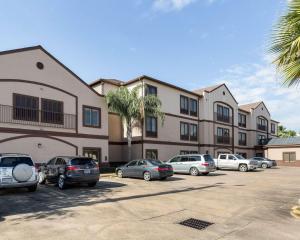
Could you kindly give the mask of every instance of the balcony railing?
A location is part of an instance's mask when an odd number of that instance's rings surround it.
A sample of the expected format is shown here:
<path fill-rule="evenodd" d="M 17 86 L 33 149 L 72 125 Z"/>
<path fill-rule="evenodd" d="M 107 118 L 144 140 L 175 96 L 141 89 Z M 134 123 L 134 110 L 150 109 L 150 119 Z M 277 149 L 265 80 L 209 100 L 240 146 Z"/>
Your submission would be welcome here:
<path fill-rule="evenodd" d="M 258 139 L 257 144 L 260 145 L 266 145 L 268 143 L 270 139 Z"/>
<path fill-rule="evenodd" d="M 25 108 L 16 107 L 4 105 L 0 105 L 0 123 L 27 125 L 43 127 L 47 127 L 67 129 L 76 129 L 76 115 L 71 114 L 67 114 L 56 112 L 41 111 L 41 110 Z"/>
<path fill-rule="evenodd" d="M 231 124 L 232 122 L 232 118 L 233 117 L 224 115 L 218 114 L 216 111 L 214 114 L 214 120 L 217 121 L 223 122 Z"/>
<path fill-rule="evenodd" d="M 239 145 L 244 146 L 246 146 L 246 140 L 239 140 Z"/>
<path fill-rule="evenodd" d="M 257 124 L 257 128 L 258 130 L 267 131 L 267 126 L 265 125 Z"/>
<path fill-rule="evenodd" d="M 230 145 L 232 142 L 232 138 L 228 136 L 219 136 L 215 135 L 215 139 L 217 144 L 224 144 L 228 145 L 226 144 Z"/>
<path fill-rule="evenodd" d="M 247 128 L 246 127 L 246 123 L 242 123 L 240 122 L 238 123 L 239 127 Z"/>

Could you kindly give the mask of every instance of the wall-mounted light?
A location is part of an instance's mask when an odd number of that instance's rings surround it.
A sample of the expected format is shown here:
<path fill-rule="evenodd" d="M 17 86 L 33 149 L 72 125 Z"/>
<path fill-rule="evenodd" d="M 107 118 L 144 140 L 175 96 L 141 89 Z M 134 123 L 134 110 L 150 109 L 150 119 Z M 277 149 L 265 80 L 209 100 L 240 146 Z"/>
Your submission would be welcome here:
<path fill-rule="evenodd" d="M 40 143 L 38 143 L 37 146 L 38 148 L 42 148 L 42 144 Z"/>

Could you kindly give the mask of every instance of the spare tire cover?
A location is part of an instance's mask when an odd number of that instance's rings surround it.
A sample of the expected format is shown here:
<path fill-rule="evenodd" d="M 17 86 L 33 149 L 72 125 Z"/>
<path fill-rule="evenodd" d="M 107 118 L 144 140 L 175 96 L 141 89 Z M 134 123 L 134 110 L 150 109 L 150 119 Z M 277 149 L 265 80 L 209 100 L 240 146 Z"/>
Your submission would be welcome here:
<path fill-rule="evenodd" d="M 20 164 L 16 166 L 15 166 L 13 170 L 13 176 L 15 179 L 16 180 L 20 182 L 24 182 L 27 181 L 32 177 L 33 173 L 32 167 L 26 164 Z"/>

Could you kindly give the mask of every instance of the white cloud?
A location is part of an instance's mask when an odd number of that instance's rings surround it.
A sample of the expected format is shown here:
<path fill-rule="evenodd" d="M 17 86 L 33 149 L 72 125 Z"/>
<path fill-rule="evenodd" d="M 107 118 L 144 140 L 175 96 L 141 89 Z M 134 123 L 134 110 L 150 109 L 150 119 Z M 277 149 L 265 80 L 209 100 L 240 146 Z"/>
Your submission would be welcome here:
<path fill-rule="evenodd" d="M 177 10 L 177 11 L 182 9 L 183 8 L 196 1 L 197 0 L 154 0 L 153 7 L 158 10 L 167 11 Z"/>
<path fill-rule="evenodd" d="M 225 82 L 230 89 L 240 105 L 242 104 L 259 101 L 263 100 L 271 113 L 271 117 L 287 127 L 299 131 L 300 129 L 300 108 L 298 102 L 300 98 L 300 88 L 287 88 L 283 86 L 276 75 L 274 67 L 267 62 L 268 58 L 264 58 L 264 64 L 235 65 L 221 72 L 223 76 L 217 80 L 218 83 Z"/>

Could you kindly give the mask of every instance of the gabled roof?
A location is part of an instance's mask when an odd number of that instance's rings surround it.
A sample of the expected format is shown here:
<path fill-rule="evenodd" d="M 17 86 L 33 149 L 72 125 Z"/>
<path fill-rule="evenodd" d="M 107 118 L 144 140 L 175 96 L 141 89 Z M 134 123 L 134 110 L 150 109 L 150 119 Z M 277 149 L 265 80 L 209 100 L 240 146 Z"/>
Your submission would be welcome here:
<path fill-rule="evenodd" d="M 109 79 L 101 78 L 97 80 L 96 80 L 89 84 L 92 87 L 99 84 L 103 82 L 106 83 L 108 83 L 118 86 L 124 85 L 122 84 L 126 83 L 120 80 L 114 79 Z"/>
<path fill-rule="evenodd" d="M 203 95 L 204 92 L 210 93 L 218 89 L 223 86 L 225 87 L 230 94 L 234 101 L 238 104 L 237 100 L 235 98 L 225 83 L 223 83 L 221 84 L 215 85 L 204 88 L 198 89 L 199 90 L 195 90 L 192 92 L 199 94 L 199 95 Z"/>
<path fill-rule="evenodd" d="M 270 113 L 265 104 L 263 101 L 259 101 L 259 102 L 250 103 L 248 104 L 240 105 L 239 108 L 240 109 L 247 112 L 251 112 L 251 109 L 255 110 L 260 104 L 263 104 L 268 113 L 270 114 Z"/>
<path fill-rule="evenodd" d="M 47 51 L 40 45 L 36 45 L 38 46 L 26 47 L 27 48 L 12 49 L 14 50 L 1 51 L 0 54 L 1 55 L 16 53 L 35 50 L 40 50 L 42 51 L 51 58 L 58 64 L 62 67 L 68 72 L 72 75 L 83 84 L 87 87 L 93 92 L 99 96 L 104 97 L 104 95 L 100 94 L 91 87 L 77 75 L 67 67 L 61 62 L 52 55 Z"/>
<path fill-rule="evenodd" d="M 273 138 L 268 142 L 267 146 L 274 145 L 300 145 L 300 137 L 288 137 L 286 138 Z"/>

